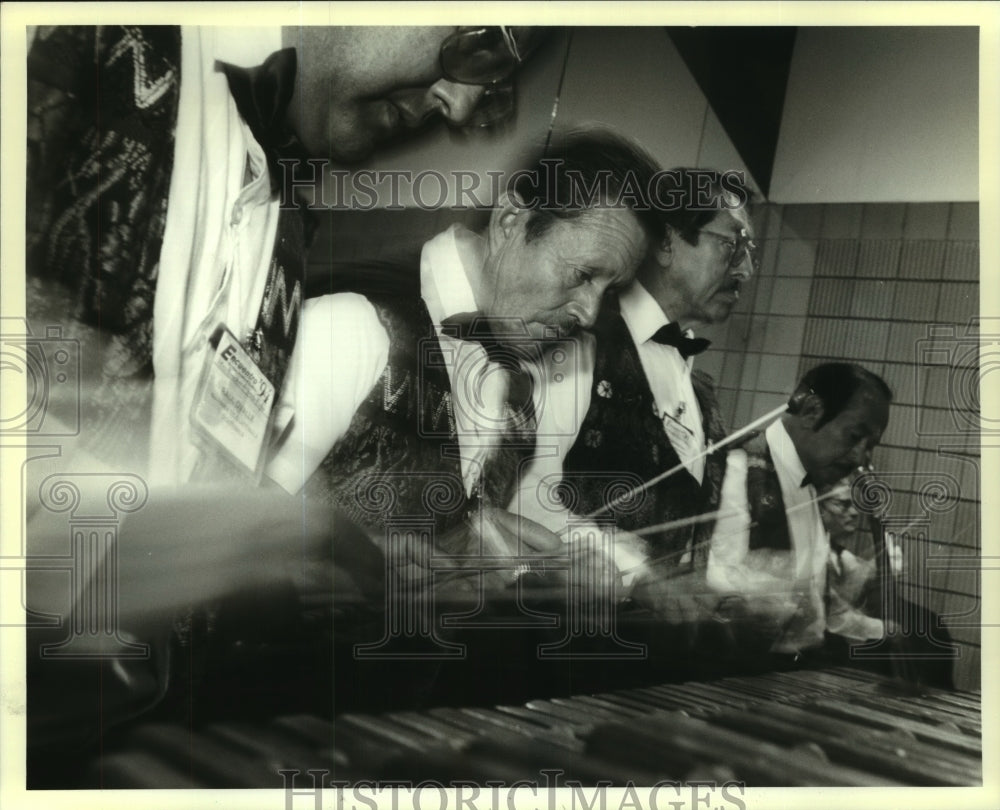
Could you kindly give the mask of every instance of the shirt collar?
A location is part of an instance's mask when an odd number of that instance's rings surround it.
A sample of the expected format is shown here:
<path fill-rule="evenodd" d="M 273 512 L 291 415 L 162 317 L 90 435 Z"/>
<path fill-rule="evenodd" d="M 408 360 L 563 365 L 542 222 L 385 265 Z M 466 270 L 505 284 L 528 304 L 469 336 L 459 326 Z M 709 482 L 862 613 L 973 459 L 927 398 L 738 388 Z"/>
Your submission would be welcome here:
<path fill-rule="evenodd" d="M 768 427 L 765 433 L 768 443 L 772 450 L 772 457 L 776 470 L 782 478 L 800 488 L 807 474 L 791 438 L 787 432 L 780 418 Z"/>
<path fill-rule="evenodd" d="M 671 322 L 656 300 L 640 282 L 635 281 L 619 294 L 619 306 L 622 317 L 636 346 L 639 346 L 649 341 L 658 330 Z M 692 329 L 684 330 L 685 337 L 693 337 Z M 684 361 L 690 366 L 693 362 L 693 357 L 689 357 Z M 667 346 L 663 348 L 678 351 L 672 347 Z"/>
<path fill-rule="evenodd" d="M 635 343 L 639 345 L 649 340 L 661 327 L 671 322 L 651 294 L 638 282 L 634 282 L 619 294 L 620 312 Z"/>
<path fill-rule="evenodd" d="M 434 324 L 439 326 L 443 320 L 454 315 L 478 310 L 469 276 L 469 268 L 478 254 L 476 240 L 482 240 L 479 236 L 460 225 L 455 224 L 423 245 L 421 256 L 421 293 Z"/>

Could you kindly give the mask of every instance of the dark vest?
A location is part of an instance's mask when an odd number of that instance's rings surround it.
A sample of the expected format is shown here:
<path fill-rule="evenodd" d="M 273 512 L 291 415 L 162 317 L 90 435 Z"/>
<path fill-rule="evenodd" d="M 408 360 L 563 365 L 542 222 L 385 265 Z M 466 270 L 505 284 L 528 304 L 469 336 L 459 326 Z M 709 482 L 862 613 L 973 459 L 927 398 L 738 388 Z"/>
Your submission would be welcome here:
<path fill-rule="evenodd" d="M 432 519 L 437 530 L 444 530 L 461 522 L 470 506 L 463 484 L 449 378 L 434 327 L 423 301 L 416 297 L 390 296 L 369 296 L 389 337 L 389 354 L 385 370 L 355 414 L 346 433 L 336 443 L 306 485 L 307 494 L 337 507 L 363 527 L 385 526 L 390 518 Z"/>
<path fill-rule="evenodd" d="M 749 544 L 750 550 L 766 548 L 778 550 L 791 550 L 791 544 L 784 502 L 782 497 L 778 478 L 764 433 L 754 433 L 741 445 L 748 457 L 747 484 L 748 503 L 751 521 Z"/>
<path fill-rule="evenodd" d="M 149 449 L 133 437 L 148 434 L 152 400 L 153 309 L 172 173 L 181 76 L 181 32 L 179 26 L 68 26 L 40 29 L 28 57 L 29 135 L 28 139 L 27 236 L 28 316 L 40 325 L 59 322 L 65 329 L 60 338 L 78 340 L 87 371 L 78 418 L 82 446 L 100 456 L 126 454 L 142 467 Z M 235 335 L 280 392 L 297 333 L 310 222 L 305 208 L 282 207 L 272 258 L 255 327 L 250 334 Z M 202 461 L 192 477 L 202 477 L 202 465 L 214 470 L 210 461 Z"/>
<path fill-rule="evenodd" d="M 88 371 L 82 391 L 79 433 L 84 448 L 99 455 L 106 451 L 144 463 L 147 447 L 131 438 L 149 432 L 152 369 L 152 314 L 174 154 L 174 136 L 180 85 L 180 27 L 67 26 L 40 30 L 28 56 L 27 247 L 28 317 L 38 324 L 61 323 L 63 339 L 78 340 Z"/>
<path fill-rule="evenodd" d="M 623 320 L 616 310 L 603 315 L 597 327 L 597 346 L 590 406 L 576 441 L 565 459 L 561 495 L 566 506 L 578 514 L 587 514 L 609 503 L 619 494 L 680 464 L 680 459 L 666 435 L 634 343 Z M 718 510 L 725 465 L 725 449 L 708 455 L 701 485 L 684 468 L 634 499 L 611 510 L 618 528 L 633 530 Z M 705 567 L 714 520 L 648 537 L 653 556 L 678 566 L 684 553 L 695 543 L 690 566 Z M 710 376 L 693 371 L 692 382 L 701 413 L 706 442 L 716 442 L 726 435 Z"/>

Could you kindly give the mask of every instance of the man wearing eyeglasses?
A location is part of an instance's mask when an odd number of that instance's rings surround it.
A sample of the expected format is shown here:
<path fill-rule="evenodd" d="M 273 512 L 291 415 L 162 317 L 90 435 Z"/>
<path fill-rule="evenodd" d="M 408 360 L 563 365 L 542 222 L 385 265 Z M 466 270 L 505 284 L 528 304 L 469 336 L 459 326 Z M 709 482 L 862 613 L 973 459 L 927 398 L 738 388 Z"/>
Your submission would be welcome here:
<path fill-rule="evenodd" d="M 297 49 L 300 74 L 289 108 L 290 122 L 311 155 L 328 157 L 340 163 L 353 163 L 368 156 L 379 145 L 399 138 L 439 116 L 459 127 L 481 127 L 499 124 L 511 115 L 515 101 L 510 77 L 535 48 L 542 33 L 537 29 L 500 27 L 445 28 L 441 27 L 340 27 L 336 28 L 285 28 L 282 37 L 284 46 Z"/>
<path fill-rule="evenodd" d="M 303 161 L 321 157 L 338 164 L 358 163 L 381 145 L 403 138 L 436 118 L 456 127 L 486 127 L 502 122 L 513 110 L 512 76 L 538 45 L 538 29 L 499 27 L 252 27 L 40 27 L 29 55 L 29 276 L 56 282 L 29 296 L 28 317 L 52 324 L 73 312 L 72 337 L 82 339 L 86 368 L 97 372 L 86 380 L 80 436 L 86 450 L 114 464 L 127 464 L 158 484 L 258 475 L 267 435 L 267 407 L 237 448 L 217 426 L 243 418 L 253 402 L 233 402 L 229 411 L 200 398 L 199 389 L 224 351 L 253 376 L 269 402 L 276 401 L 296 339 L 309 225 L 286 192 L 289 166 L 299 167 L 295 183 L 317 170 Z"/>
<path fill-rule="evenodd" d="M 725 460 L 723 454 L 703 455 L 706 445 L 723 437 L 724 430 L 710 377 L 693 370 L 693 356 L 709 343 L 692 335 L 694 328 L 726 320 L 758 263 L 753 228 L 746 209 L 750 191 L 732 184 L 733 177 L 691 169 L 666 172 L 660 197 L 674 201 L 662 214 L 661 233 L 637 274 L 636 282 L 618 296 L 617 306 L 608 306 L 596 327 L 597 347 L 587 414 L 562 466 L 564 501 L 579 515 L 608 509 L 619 529 L 644 532 L 647 548 L 639 550 L 630 536 L 617 553 L 619 569 L 643 572 L 644 556 L 674 573 L 691 568 L 706 557 L 711 520 L 656 532 L 655 526 L 712 512 L 717 508 Z M 655 486 L 618 504 L 612 496 L 640 485 L 676 467 L 677 471 Z"/>
<path fill-rule="evenodd" d="M 84 398 L 63 402 L 56 391 L 46 404 L 49 430 L 65 436 L 58 469 L 135 471 L 153 487 L 229 478 L 256 479 L 267 440 L 270 406 L 281 390 L 289 358 L 297 342 L 308 227 L 301 212 L 282 198 L 282 159 L 298 163 L 312 156 L 352 164 L 437 117 L 454 126 L 487 126 L 501 121 L 514 109 L 510 78 L 536 45 L 532 29 L 380 27 L 358 28 L 84 27 L 38 28 L 28 58 L 28 319 L 42 335 L 50 324 L 63 324 L 62 337 L 79 346 Z M 157 668 L 168 658 L 159 648 L 148 660 L 128 661 L 102 673 L 100 722 L 105 726 L 159 700 L 169 680 Z M 246 570 L 252 533 L 230 530 L 224 539 L 234 564 L 212 559 L 211 587 L 225 586 L 233 570 Z M 34 719 L 55 721 L 66 733 L 91 730 L 59 715 L 63 704 L 33 689 Z M 182 503 L 162 541 L 202 535 L 204 517 Z M 54 680 L 57 695 L 80 674 L 62 661 Z M 201 385 L 224 367 L 237 369 L 234 386 Z M 238 390 L 244 391 L 223 406 L 203 392 Z M 217 514 L 239 509 L 231 499 L 218 504 Z M 177 575 L 164 568 L 158 575 L 163 583 Z M 40 539 L 29 524 L 29 544 Z M 41 479 L 42 464 L 30 470 Z M 239 423 L 236 433 L 221 428 Z"/>

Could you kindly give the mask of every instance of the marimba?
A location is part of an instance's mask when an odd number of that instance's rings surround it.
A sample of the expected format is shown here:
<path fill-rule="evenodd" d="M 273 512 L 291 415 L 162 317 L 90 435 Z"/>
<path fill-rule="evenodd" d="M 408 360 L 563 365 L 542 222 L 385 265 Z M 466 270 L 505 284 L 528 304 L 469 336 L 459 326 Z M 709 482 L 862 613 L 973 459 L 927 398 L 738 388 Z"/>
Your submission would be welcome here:
<path fill-rule="evenodd" d="M 141 723 L 128 729 L 86 767 L 88 788 L 282 788 L 293 771 L 299 785 L 308 784 L 307 771 L 319 772 L 324 784 L 395 781 L 490 784 L 524 782 L 550 787 L 553 772 L 562 781 L 590 785 L 650 785 L 664 781 L 711 780 L 718 784 L 734 781 L 751 786 L 974 786 L 982 780 L 980 694 L 915 686 L 858 669 L 840 667 L 824 670 L 798 670 L 534 700 L 518 705 L 439 707 L 426 710 L 339 714 L 330 719 L 308 714 L 281 715 L 260 721 L 221 720 L 190 727 L 172 723 Z"/>

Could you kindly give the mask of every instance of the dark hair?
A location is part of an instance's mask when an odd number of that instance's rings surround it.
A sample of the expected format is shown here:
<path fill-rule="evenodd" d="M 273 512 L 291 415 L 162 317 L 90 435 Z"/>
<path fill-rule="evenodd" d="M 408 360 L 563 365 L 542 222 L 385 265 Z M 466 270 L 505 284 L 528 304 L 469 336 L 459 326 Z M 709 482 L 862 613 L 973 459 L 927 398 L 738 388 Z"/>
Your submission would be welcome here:
<path fill-rule="evenodd" d="M 806 397 L 813 393 L 821 400 L 824 410 L 823 416 L 813 429 L 818 429 L 838 416 L 846 407 L 856 393 L 864 387 L 882 396 L 887 402 L 892 402 L 893 394 L 887 383 L 879 376 L 856 364 L 832 362 L 822 364 L 808 371 L 798 385 L 789 402 L 789 412 L 797 413 Z"/>
<path fill-rule="evenodd" d="M 525 229 L 525 239 L 529 242 L 542 236 L 556 220 L 574 219 L 590 209 L 605 206 L 630 208 L 649 237 L 658 240 L 662 234 L 661 219 L 651 203 L 650 195 L 659 167 L 655 160 L 639 145 L 621 135 L 605 128 L 588 128 L 564 133 L 554 138 L 547 148 L 538 150 L 512 175 L 509 187 L 520 199 L 519 204 L 531 210 Z"/>
<path fill-rule="evenodd" d="M 737 208 L 744 208 L 753 201 L 753 193 L 747 184 L 742 172 L 678 167 L 659 173 L 653 194 L 654 200 L 662 215 L 660 234 L 664 233 L 666 224 L 677 231 L 684 240 L 692 245 L 697 245 L 700 231 L 717 217 L 721 210 L 734 208 L 725 202 L 725 195 L 735 195 L 739 201 Z"/>

